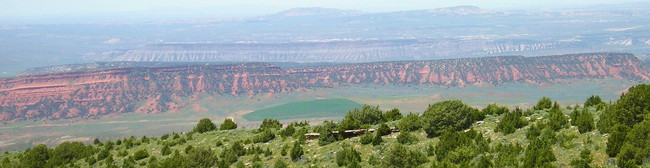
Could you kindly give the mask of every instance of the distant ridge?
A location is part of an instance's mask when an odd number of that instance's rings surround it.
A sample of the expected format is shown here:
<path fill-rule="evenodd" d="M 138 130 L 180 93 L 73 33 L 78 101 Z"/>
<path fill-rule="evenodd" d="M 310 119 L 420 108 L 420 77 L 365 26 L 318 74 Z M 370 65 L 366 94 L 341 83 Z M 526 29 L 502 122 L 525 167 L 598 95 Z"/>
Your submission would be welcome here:
<path fill-rule="evenodd" d="M 315 7 L 304 7 L 302 8 L 294 8 L 279 12 L 279 13 L 268 15 L 265 17 L 290 17 L 311 16 L 323 15 L 332 16 L 351 16 L 364 14 L 364 12 L 356 10 L 343 10 L 331 8 Z"/>
<path fill-rule="evenodd" d="M 175 62 L 249 62 L 253 61 L 276 62 L 364 62 L 407 60 L 424 60 L 504 55 L 514 53 L 532 52 L 564 49 L 573 47 L 575 43 L 571 42 L 519 40 L 512 41 L 483 39 L 469 40 L 450 40 L 446 39 L 414 40 L 410 39 L 390 40 L 368 40 L 330 39 L 326 40 L 301 42 L 273 43 L 234 43 L 218 44 L 214 43 L 178 44 L 156 44 L 128 50 L 114 58 L 113 61 Z"/>
<path fill-rule="evenodd" d="M 444 15 L 451 16 L 457 16 L 478 15 L 489 15 L 500 14 L 504 14 L 504 12 L 489 10 L 485 9 L 475 6 L 453 6 L 455 7 L 440 8 L 423 10 L 415 11 L 410 11 L 414 13 L 423 12 L 430 14 Z M 404 13 L 408 13 L 409 11 L 407 11 Z"/>

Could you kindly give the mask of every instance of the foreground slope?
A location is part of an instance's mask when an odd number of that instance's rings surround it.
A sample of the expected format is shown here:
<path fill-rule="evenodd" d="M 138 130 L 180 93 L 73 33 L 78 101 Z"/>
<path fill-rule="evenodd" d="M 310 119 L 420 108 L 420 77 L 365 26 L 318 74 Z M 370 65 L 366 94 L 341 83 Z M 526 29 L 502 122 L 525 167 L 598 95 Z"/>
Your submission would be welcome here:
<path fill-rule="evenodd" d="M 339 123 L 329 122 L 314 126 L 301 122 L 293 122 L 284 127 L 277 120 L 267 119 L 256 129 L 242 129 L 228 119 L 218 126 L 208 119 L 202 119 L 191 132 L 166 134 L 160 137 L 151 137 L 95 140 L 93 146 L 75 142 L 64 143 L 53 148 L 40 145 L 22 152 L 3 153 L 0 157 L 2 167 L 38 166 L 49 167 L 286 167 L 500 167 L 647 167 L 649 154 L 642 151 L 650 149 L 647 145 L 650 123 L 647 118 L 630 123 L 622 122 L 637 116 L 620 115 L 632 111 L 642 115 L 649 115 L 648 92 L 650 85 L 637 85 L 615 103 L 604 103 L 596 96 L 589 97 L 583 106 L 569 106 L 565 108 L 547 98 L 543 98 L 531 109 L 512 109 L 491 104 L 480 111 L 455 100 L 436 102 L 420 115 L 412 113 L 404 116 L 396 108 L 385 112 L 369 106 L 353 110 Z M 376 132 L 363 134 L 359 136 L 339 134 L 347 128 L 374 128 Z M 319 135 L 318 139 L 307 139 L 307 135 Z M 617 132 L 618 128 L 628 126 L 625 132 Z M 609 118 L 610 114 L 618 117 Z"/>

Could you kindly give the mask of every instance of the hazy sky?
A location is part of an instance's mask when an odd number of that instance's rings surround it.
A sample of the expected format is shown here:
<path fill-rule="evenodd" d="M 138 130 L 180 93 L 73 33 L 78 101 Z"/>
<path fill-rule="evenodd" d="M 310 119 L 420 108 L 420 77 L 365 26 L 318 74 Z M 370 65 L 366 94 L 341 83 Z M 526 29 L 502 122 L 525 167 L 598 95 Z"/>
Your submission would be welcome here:
<path fill-rule="evenodd" d="M 147 15 L 183 14 L 190 15 L 218 17 L 246 16 L 268 14 L 296 7 L 323 7 L 343 9 L 353 9 L 368 12 L 375 12 L 437 8 L 463 5 L 472 5 L 490 9 L 516 9 L 547 8 L 559 8 L 597 4 L 636 2 L 640 0 L 540 0 L 533 1 L 521 0 L 449 0 L 445 1 L 439 0 L 0 0 L 0 17 L 35 16 L 85 16 L 110 15 L 131 12 L 141 13 Z"/>

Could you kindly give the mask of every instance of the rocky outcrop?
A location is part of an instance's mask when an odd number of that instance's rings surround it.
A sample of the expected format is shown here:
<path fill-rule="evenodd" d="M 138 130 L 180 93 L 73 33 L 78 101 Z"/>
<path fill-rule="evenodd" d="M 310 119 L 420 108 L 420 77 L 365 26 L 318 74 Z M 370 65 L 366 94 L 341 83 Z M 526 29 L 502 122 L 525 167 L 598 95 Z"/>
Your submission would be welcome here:
<path fill-rule="evenodd" d="M 0 80 L 0 120 L 54 119 L 80 117 L 94 117 L 115 113 L 135 112 L 144 113 L 158 113 L 176 109 L 185 106 L 181 98 L 200 93 L 204 94 L 242 96 L 265 94 L 286 93 L 302 89 L 308 89 L 320 87 L 334 87 L 359 84 L 412 85 L 432 85 L 455 86 L 497 84 L 507 82 L 552 82 L 563 79 L 588 78 L 614 78 L 624 80 L 649 80 L 650 72 L 637 57 L 630 54 L 608 53 L 584 54 L 535 57 L 510 56 L 424 61 L 383 62 L 285 68 L 267 63 L 253 63 L 218 65 L 179 65 L 159 67 L 139 67 L 112 69 L 95 71 L 26 76 Z"/>

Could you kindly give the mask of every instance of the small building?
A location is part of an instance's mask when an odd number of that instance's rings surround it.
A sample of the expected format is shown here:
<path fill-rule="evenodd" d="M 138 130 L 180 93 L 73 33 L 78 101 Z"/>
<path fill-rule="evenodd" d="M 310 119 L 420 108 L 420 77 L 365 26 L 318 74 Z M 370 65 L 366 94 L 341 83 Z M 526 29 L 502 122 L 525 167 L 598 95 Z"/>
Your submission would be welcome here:
<path fill-rule="evenodd" d="M 315 139 L 319 138 L 320 134 L 318 133 L 306 133 L 305 136 L 307 139 Z"/>

